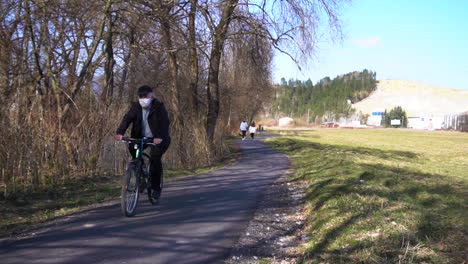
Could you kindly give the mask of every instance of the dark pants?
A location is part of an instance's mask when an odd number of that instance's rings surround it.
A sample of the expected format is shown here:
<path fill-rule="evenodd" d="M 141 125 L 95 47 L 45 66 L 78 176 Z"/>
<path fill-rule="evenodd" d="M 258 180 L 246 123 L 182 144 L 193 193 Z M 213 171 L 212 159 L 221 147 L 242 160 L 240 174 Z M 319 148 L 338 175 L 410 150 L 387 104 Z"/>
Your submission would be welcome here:
<path fill-rule="evenodd" d="M 148 146 L 152 149 L 150 151 L 150 156 L 149 154 L 151 161 L 150 166 L 150 170 L 149 172 L 151 181 L 152 189 L 156 190 L 161 191 L 161 181 L 163 174 L 163 168 L 161 160 L 164 153 L 162 152 L 160 147 L 158 146 Z M 129 151 L 134 159 L 136 155 L 136 151 L 133 144 L 129 144 Z"/>
<path fill-rule="evenodd" d="M 251 138 L 254 139 L 255 133 L 250 133 Z"/>
<path fill-rule="evenodd" d="M 245 138 L 246 136 L 246 130 L 241 130 L 242 134 L 242 138 Z"/>

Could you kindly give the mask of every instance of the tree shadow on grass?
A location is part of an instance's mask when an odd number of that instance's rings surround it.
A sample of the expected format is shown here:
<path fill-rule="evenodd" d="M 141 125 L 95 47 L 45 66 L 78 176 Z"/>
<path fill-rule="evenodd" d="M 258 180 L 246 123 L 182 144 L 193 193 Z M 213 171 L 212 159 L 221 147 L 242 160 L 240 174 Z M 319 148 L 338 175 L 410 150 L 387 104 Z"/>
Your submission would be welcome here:
<path fill-rule="evenodd" d="M 415 160 L 420 157 L 412 152 L 353 147 L 316 143 L 302 140 L 278 139 L 280 149 L 291 151 L 295 154 L 306 153 L 310 155 L 310 160 L 301 161 L 302 170 L 310 172 L 303 174 L 302 179 L 309 179 L 311 183 L 307 192 L 307 201 L 311 209 L 309 234 L 314 243 L 305 253 L 304 263 L 326 261 L 332 263 L 367 262 L 373 260 L 379 263 L 416 262 L 462 261 L 468 257 L 466 249 L 468 229 L 462 219 L 467 219 L 466 196 L 467 184 L 443 175 L 427 173 L 417 170 L 399 167 L 398 162 Z M 396 166 L 361 163 L 350 160 L 343 161 L 342 153 L 375 157 L 396 162 Z M 387 229 L 389 234 L 374 233 L 375 237 L 366 237 L 366 233 L 373 231 L 378 228 Z M 354 245 L 341 248 L 337 245 L 346 245 L 347 241 L 354 241 Z"/>
<path fill-rule="evenodd" d="M 278 138 L 274 144 L 278 146 L 282 149 L 288 151 L 292 151 L 305 150 L 311 148 L 318 150 L 330 150 L 334 151 L 339 154 L 353 154 L 366 155 L 378 157 L 384 159 L 400 160 L 415 159 L 420 156 L 416 153 L 408 151 L 390 150 L 383 150 L 374 148 L 360 147 L 353 147 L 340 145 L 324 144 L 304 140 L 284 138 Z"/>

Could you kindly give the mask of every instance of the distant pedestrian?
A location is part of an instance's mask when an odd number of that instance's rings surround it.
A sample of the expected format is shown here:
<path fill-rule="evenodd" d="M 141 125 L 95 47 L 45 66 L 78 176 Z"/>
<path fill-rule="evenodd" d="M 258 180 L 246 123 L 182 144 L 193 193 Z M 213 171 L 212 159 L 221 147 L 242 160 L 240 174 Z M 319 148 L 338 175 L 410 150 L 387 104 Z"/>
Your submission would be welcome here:
<path fill-rule="evenodd" d="M 245 140 L 247 130 L 249 127 L 248 123 L 244 120 L 243 120 L 240 125 L 240 129 L 242 134 L 242 140 Z"/>
<path fill-rule="evenodd" d="M 256 128 L 255 122 L 252 122 L 249 128 L 249 132 L 252 139 L 254 139 L 255 135 L 257 129 Z"/>

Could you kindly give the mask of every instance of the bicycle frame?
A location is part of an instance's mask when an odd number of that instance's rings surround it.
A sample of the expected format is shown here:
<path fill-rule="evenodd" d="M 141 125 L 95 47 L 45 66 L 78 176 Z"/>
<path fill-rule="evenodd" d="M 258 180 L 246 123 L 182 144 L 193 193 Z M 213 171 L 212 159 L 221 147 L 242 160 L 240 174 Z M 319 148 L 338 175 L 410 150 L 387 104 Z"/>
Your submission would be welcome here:
<path fill-rule="evenodd" d="M 143 167 L 145 163 L 144 164 L 143 155 L 144 149 L 146 145 L 155 145 L 152 138 L 144 138 L 138 139 L 126 137 L 123 137 L 122 140 L 123 141 L 134 144 L 135 154 L 135 158 L 130 162 L 135 162 L 137 159 L 140 163 L 139 166 L 142 170 L 141 171 L 143 172 Z M 146 175 L 145 173 L 142 174 L 145 179 L 145 183 L 148 179 L 147 171 Z"/>

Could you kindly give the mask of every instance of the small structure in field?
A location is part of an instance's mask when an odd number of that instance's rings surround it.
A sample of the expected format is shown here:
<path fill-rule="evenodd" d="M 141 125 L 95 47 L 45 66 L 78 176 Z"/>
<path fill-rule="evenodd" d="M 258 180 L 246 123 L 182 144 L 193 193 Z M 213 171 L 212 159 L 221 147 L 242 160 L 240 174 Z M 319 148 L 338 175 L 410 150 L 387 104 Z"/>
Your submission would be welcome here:
<path fill-rule="evenodd" d="M 280 118 L 278 122 L 278 125 L 281 127 L 291 126 L 294 125 L 294 119 L 293 119 L 289 117 L 282 117 L 284 118 Z"/>
<path fill-rule="evenodd" d="M 369 117 L 368 116 L 367 123 L 369 125 L 375 126 L 379 126 L 381 125 L 383 114 L 384 116 L 385 109 L 381 108 L 376 108 L 378 109 L 374 109 Z"/>
<path fill-rule="evenodd" d="M 323 122 L 322 124 L 321 122 L 321 127 L 330 128 L 338 128 L 340 125 L 338 123 L 334 122 Z"/>
<path fill-rule="evenodd" d="M 452 130 L 456 130 L 464 132 L 468 132 L 468 111 L 466 111 L 461 113 L 449 115 L 445 115 L 442 123 L 443 129 Z"/>

